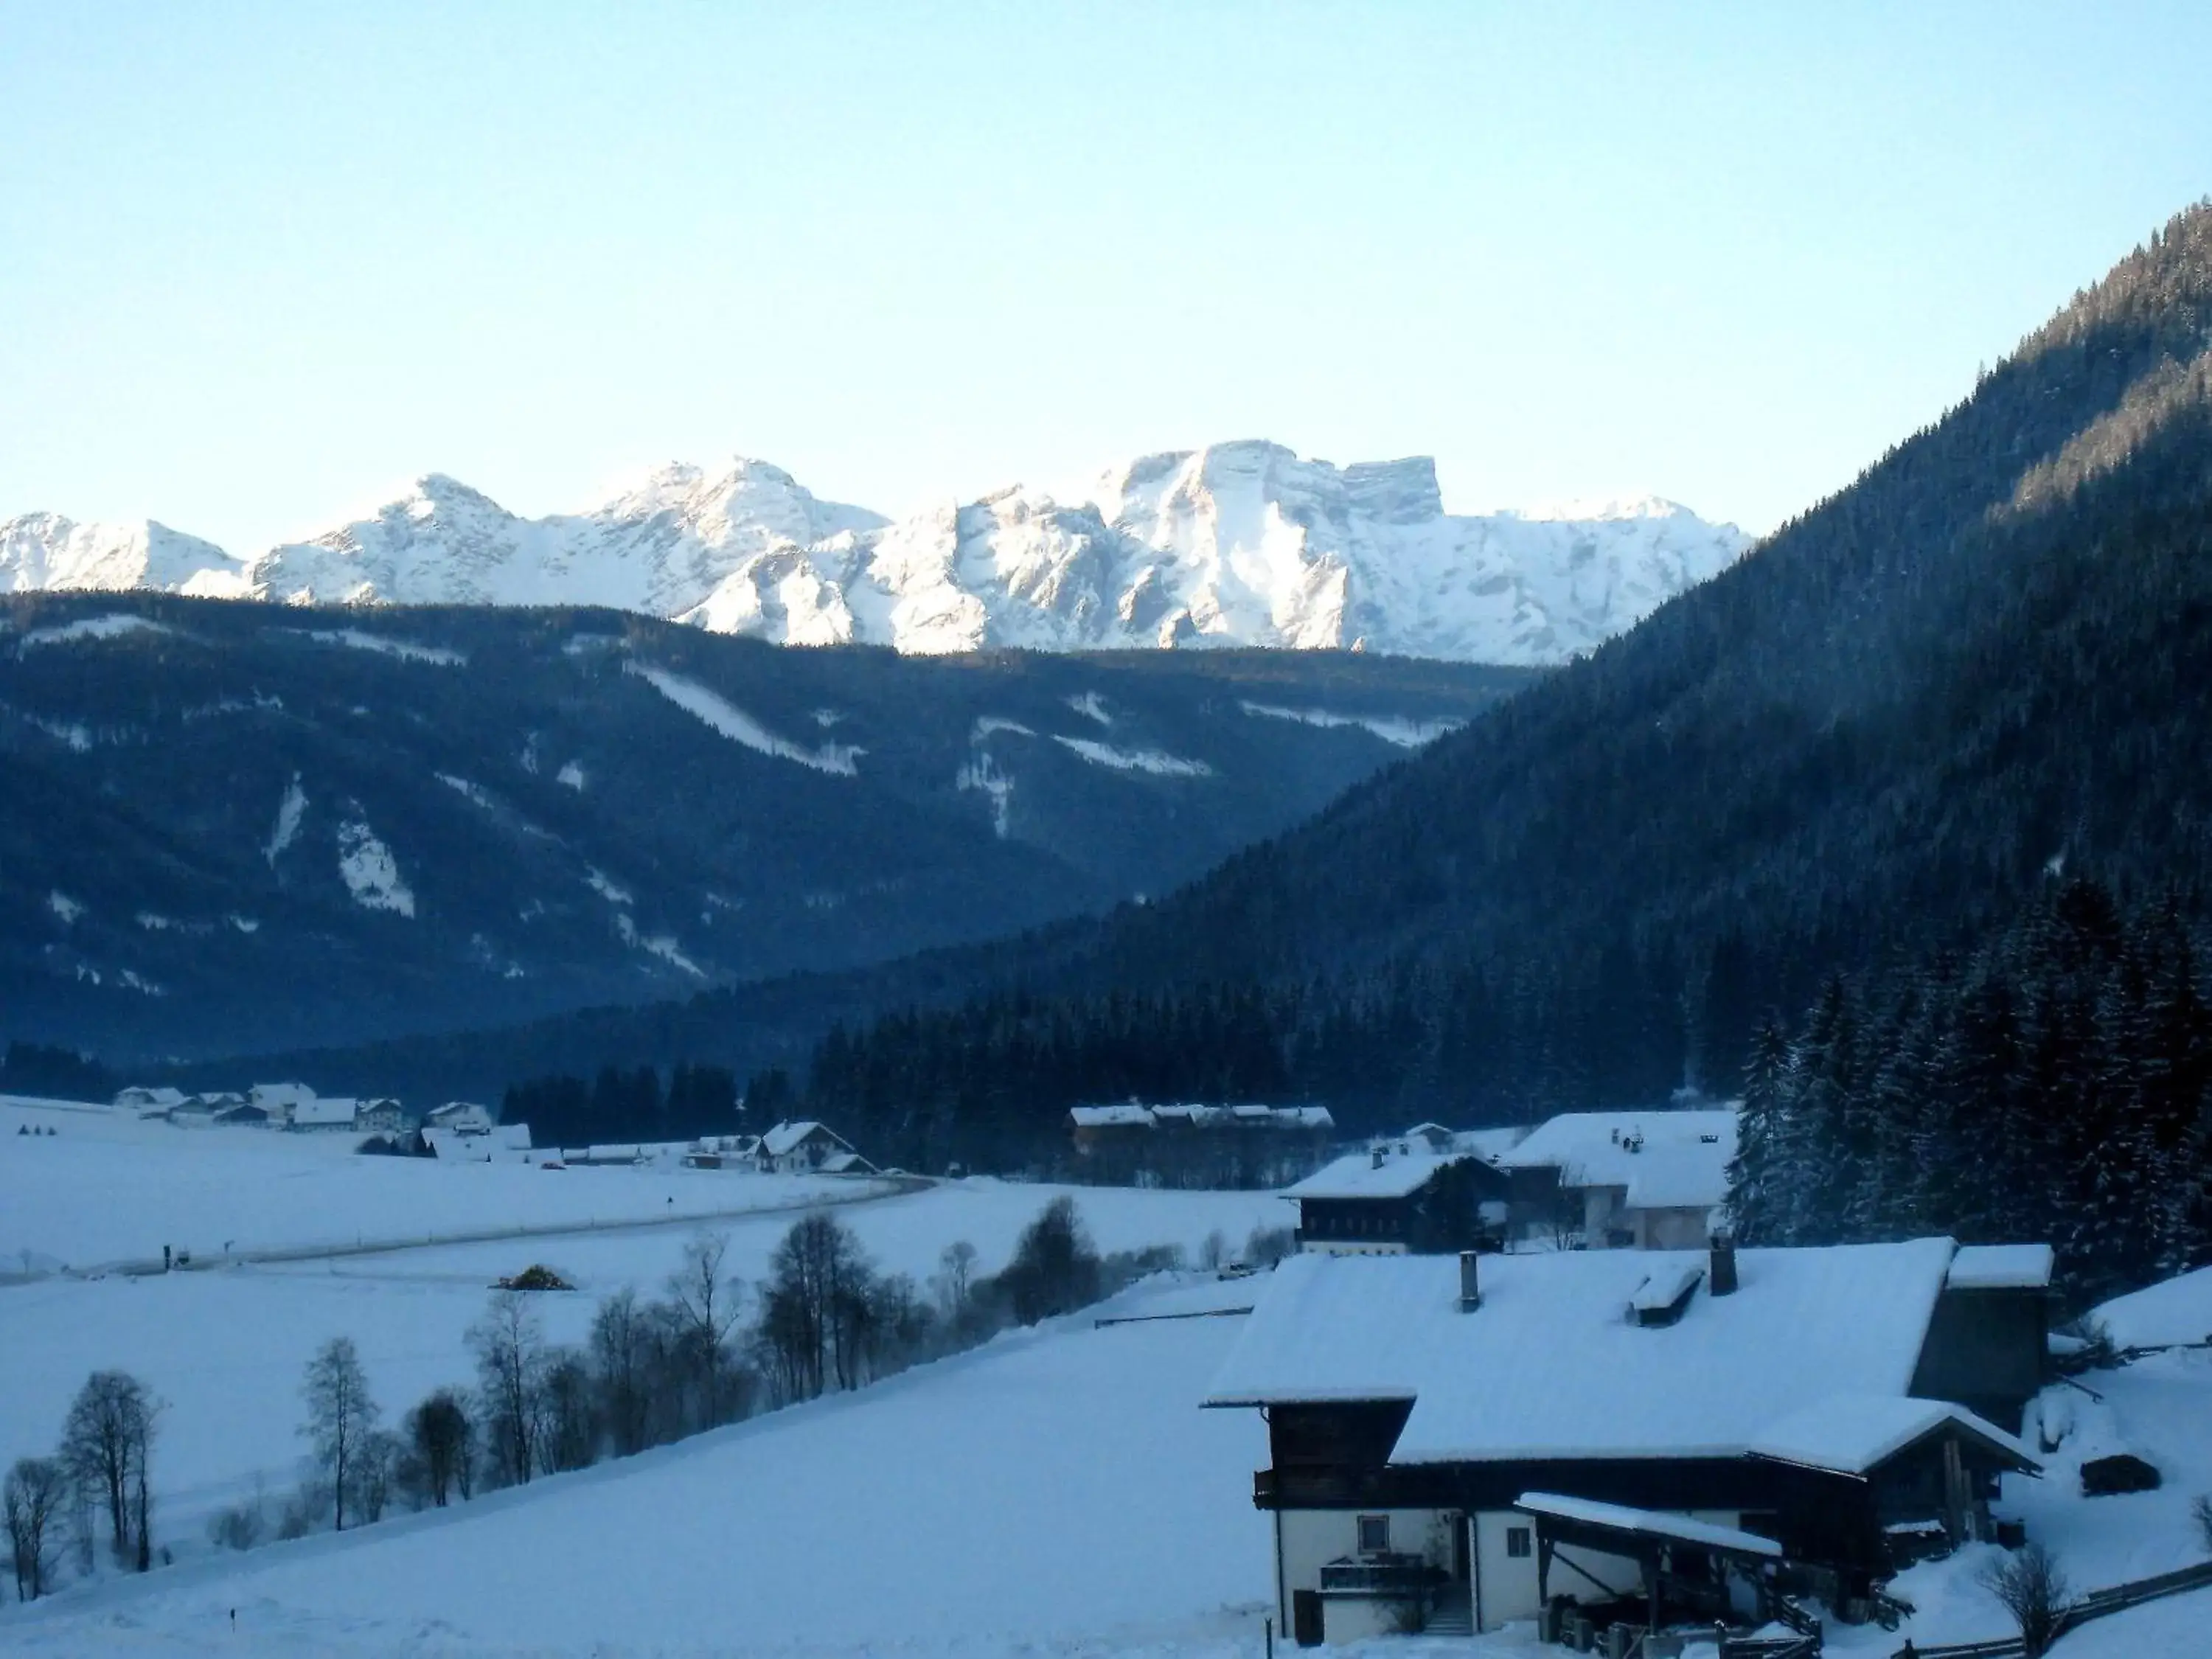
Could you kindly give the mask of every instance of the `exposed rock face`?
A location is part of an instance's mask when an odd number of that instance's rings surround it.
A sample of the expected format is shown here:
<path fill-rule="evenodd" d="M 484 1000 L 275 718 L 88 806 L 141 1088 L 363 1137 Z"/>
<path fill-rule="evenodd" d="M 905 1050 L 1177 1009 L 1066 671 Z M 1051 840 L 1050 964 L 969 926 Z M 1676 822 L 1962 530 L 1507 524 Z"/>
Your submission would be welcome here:
<path fill-rule="evenodd" d="M 1339 467 L 1254 440 L 1146 456 L 1108 472 L 1079 505 L 1018 488 L 892 522 L 863 508 L 818 500 L 780 468 L 742 458 L 719 472 L 671 465 L 591 513 L 523 520 L 457 480 L 434 474 L 372 516 L 240 564 L 219 550 L 155 526 L 114 532 L 38 515 L 0 526 L 0 573 L 18 586 L 155 586 L 308 603 L 582 604 L 611 605 L 790 645 L 873 642 L 929 654 L 1005 646 L 1047 650 L 1213 645 L 1343 648 L 1519 665 L 1554 663 L 1594 646 L 1735 559 L 1748 543 L 1741 532 L 1656 498 L 1546 515 L 1445 514 L 1432 463 L 1425 457 Z"/>

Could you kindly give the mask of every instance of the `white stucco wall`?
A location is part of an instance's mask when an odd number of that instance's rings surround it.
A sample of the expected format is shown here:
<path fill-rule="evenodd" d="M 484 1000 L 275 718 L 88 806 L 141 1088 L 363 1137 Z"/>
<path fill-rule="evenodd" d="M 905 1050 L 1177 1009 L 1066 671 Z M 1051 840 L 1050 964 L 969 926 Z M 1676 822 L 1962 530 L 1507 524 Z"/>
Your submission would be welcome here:
<path fill-rule="evenodd" d="M 1701 1207 L 1645 1209 L 1632 1212 L 1639 1247 L 1652 1249 L 1702 1249 L 1710 1246 L 1710 1208 Z"/>
<path fill-rule="evenodd" d="M 1389 1547 L 1395 1552 L 1429 1553 L 1449 1571 L 1449 1543 L 1439 1536 L 1437 1525 L 1442 1510 L 1395 1509 L 1358 1511 L 1346 1510 L 1286 1510 L 1279 1513 L 1278 1594 L 1284 1630 L 1290 1629 L 1293 1591 L 1319 1589 L 1322 1565 L 1358 1554 L 1358 1518 L 1360 1514 L 1383 1514 L 1389 1517 Z M 1440 1547 L 1444 1552 L 1439 1559 L 1434 1554 Z"/>

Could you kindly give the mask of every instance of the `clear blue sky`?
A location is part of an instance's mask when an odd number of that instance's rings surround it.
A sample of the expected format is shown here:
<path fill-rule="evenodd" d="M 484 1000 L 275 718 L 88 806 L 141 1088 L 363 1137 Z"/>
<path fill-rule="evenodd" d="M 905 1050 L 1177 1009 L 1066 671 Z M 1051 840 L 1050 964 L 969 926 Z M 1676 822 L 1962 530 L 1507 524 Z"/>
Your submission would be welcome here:
<path fill-rule="evenodd" d="M 1123 455 L 1260 434 L 1338 461 L 1432 453 L 1455 508 L 1650 489 L 1762 531 L 1828 489 L 1969 389 L 1976 371 L 2212 182 L 2212 5 L 1231 5 L 68 4 L 0 0 L 0 511 L 158 518 L 244 551 L 331 524 L 427 470 L 450 471 L 526 513 L 571 508 L 640 465 L 744 452 L 781 463 L 821 494 L 898 511 L 1019 479 L 1056 484 Z"/>

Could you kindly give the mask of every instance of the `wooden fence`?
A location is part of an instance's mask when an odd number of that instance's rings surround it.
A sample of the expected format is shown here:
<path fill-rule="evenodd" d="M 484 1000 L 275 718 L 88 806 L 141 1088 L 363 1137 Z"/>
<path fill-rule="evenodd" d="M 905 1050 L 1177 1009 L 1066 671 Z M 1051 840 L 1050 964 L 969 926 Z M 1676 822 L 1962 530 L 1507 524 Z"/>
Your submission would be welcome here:
<path fill-rule="evenodd" d="M 2212 1586 L 2212 1561 L 2165 1574 L 2087 1593 L 2071 1602 L 2060 1619 L 2059 1637 L 2092 1620 L 2160 1598 Z M 1980 1642 L 1921 1647 L 1907 1644 L 1892 1659 L 2022 1659 L 2026 1650 L 2022 1638 L 2015 1636 Z"/>

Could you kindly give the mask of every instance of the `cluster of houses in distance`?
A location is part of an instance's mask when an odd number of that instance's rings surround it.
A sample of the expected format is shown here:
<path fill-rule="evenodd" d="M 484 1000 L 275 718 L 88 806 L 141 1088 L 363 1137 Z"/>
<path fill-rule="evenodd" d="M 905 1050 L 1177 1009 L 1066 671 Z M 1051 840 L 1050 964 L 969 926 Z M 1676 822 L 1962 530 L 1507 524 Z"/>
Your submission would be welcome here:
<path fill-rule="evenodd" d="M 398 1100 L 318 1096 L 307 1085 L 284 1082 L 256 1084 L 244 1092 L 186 1093 L 173 1087 L 130 1087 L 115 1097 L 115 1106 L 181 1127 L 240 1127 L 303 1133 L 349 1134 L 379 1141 L 384 1149 L 463 1163 L 518 1163 L 544 1167 L 659 1165 L 775 1174 L 873 1175 L 878 1170 L 831 1128 L 812 1121 L 779 1123 L 761 1134 L 714 1135 L 678 1141 L 623 1143 L 569 1148 L 533 1146 L 528 1124 L 502 1124 L 483 1104 L 456 1101 L 411 1114 Z"/>

